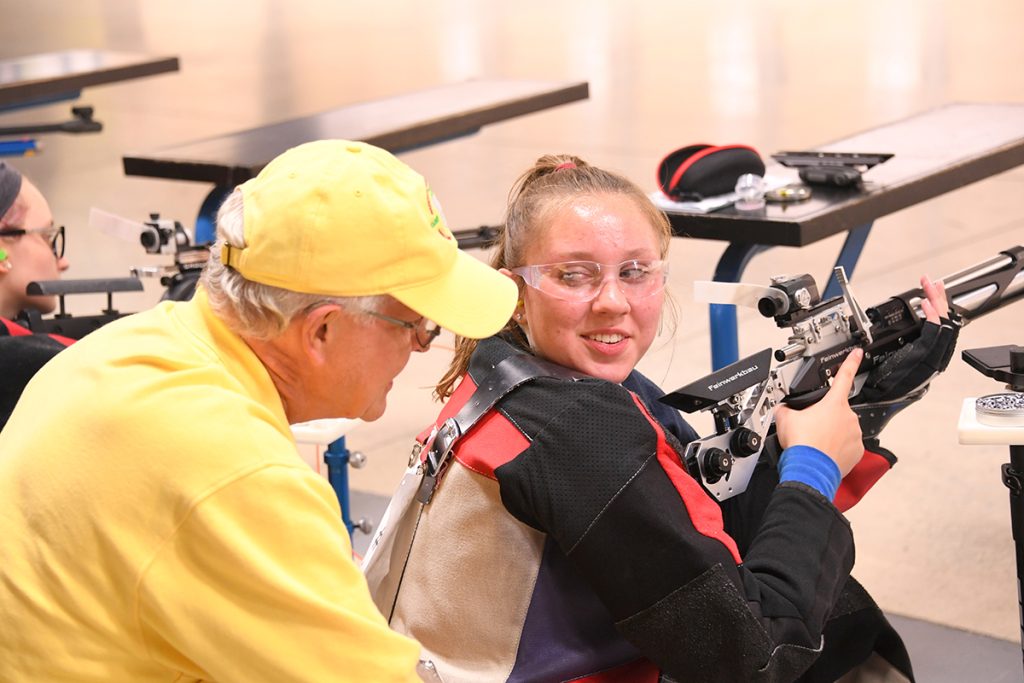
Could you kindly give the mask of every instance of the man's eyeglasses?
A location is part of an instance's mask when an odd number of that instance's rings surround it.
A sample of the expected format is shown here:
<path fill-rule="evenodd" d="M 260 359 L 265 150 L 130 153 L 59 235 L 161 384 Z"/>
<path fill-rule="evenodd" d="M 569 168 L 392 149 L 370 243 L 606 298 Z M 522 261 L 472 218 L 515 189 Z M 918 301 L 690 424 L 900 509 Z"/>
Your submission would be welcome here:
<path fill-rule="evenodd" d="M 413 322 L 403 320 L 372 311 L 364 311 L 369 315 L 389 323 L 406 329 L 413 330 L 417 341 L 421 348 L 425 349 L 429 348 L 433 340 L 441 333 L 442 329 L 440 326 L 426 318 L 421 316 L 417 321 Z"/>
<path fill-rule="evenodd" d="M 530 286 L 558 299 L 577 302 L 590 302 L 598 296 L 608 278 L 615 277 L 621 290 L 628 299 L 641 299 L 655 294 L 664 288 L 668 273 L 668 263 L 661 260 L 644 260 L 630 259 L 617 264 L 602 264 L 590 261 L 573 261 L 511 268 L 511 272 L 519 276 Z"/>
<path fill-rule="evenodd" d="M 0 229 L 0 238 L 17 238 L 29 234 L 38 234 L 48 243 L 56 258 L 60 259 L 64 256 L 65 242 L 65 230 L 64 226 L 52 227 L 34 228 L 10 228 Z"/>

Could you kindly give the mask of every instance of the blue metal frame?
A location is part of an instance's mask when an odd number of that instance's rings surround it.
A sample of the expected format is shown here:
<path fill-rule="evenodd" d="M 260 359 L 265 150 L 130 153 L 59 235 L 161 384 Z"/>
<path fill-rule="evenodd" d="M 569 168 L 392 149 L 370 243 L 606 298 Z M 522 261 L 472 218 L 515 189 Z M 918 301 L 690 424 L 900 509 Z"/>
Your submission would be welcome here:
<path fill-rule="evenodd" d="M 355 526 L 351 518 L 348 473 L 348 468 L 350 456 L 350 452 L 347 448 L 344 435 L 328 445 L 324 455 L 324 459 L 328 469 L 328 480 L 335 492 L 340 505 L 343 521 L 351 537 L 354 531 Z"/>
<path fill-rule="evenodd" d="M 854 270 L 871 229 L 873 223 L 869 223 L 850 230 L 835 265 L 844 267 L 847 279 L 852 279 Z M 841 290 L 834 274 L 830 274 L 827 286 L 822 296 L 823 300 L 840 296 Z"/>
<path fill-rule="evenodd" d="M 736 309 L 733 304 L 710 304 L 709 311 L 711 342 L 712 370 L 718 370 L 738 360 L 738 335 Z M 730 243 L 718 262 L 713 279 L 719 282 L 739 282 L 748 263 L 755 255 L 768 249 L 773 245 Z M 851 278 L 872 226 L 873 221 L 850 230 L 838 257 L 835 265 L 844 267 L 847 277 Z M 830 270 L 827 288 L 822 296 L 826 299 L 840 295 L 840 288 Z"/>
<path fill-rule="evenodd" d="M 215 186 L 208 194 L 201 206 L 196 221 L 194 233 L 194 245 L 212 244 L 215 240 L 216 234 L 216 227 L 215 223 L 217 210 L 230 193 L 233 188 L 225 186 Z"/>
<path fill-rule="evenodd" d="M 15 111 L 53 104 L 59 102 L 79 99 L 81 93 L 80 89 L 66 93 L 8 105 L 0 106 L 0 115 Z M 16 139 L 0 141 L 0 157 L 9 156 L 31 156 L 38 152 L 39 148 L 36 139 L 27 137 L 16 137 Z"/>
<path fill-rule="evenodd" d="M 710 304 L 709 310 L 711 337 L 712 369 L 717 370 L 738 360 L 738 336 L 736 306 L 731 304 Z M 730 243 L 721 257 L 715 271 L 713 280 L 721 282 L 739 282 L 746 267 L 753 256 L 769 249 L 772 245 L 734 243 Z"/>
<path fill-rule="evenodd" d="M 22 138 L 24 139 L 6 140 L 0 140 L 0 157 L 5 156 L 30 156 L 35 154 L 39 150 L 37 140 L 30 138 Z"/>

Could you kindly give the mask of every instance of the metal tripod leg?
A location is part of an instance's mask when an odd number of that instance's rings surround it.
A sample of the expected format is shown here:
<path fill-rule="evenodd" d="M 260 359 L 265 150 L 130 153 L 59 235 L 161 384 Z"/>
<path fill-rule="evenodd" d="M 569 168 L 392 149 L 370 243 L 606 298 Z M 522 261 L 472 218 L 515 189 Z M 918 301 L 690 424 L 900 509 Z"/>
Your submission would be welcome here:
<path fill-rule="evenodd" d="M 1022 595 L 1022 581 L 1024 581 L 1024 485 L 1024 445 L 1010 445 L 1010 456 L 1011 462 L 1002 466 L 1002 480 L 1009 490 L 1012 535 L 1015 543 L 1018 592 L 1018 601 L 1021 637 L 1022 666 L 1024 666 L 1024 595 Z"/>
<path fill-rule="evenodd" d="M 366 534 L 372 533 L 373 522 L 365 518 L 353 521 L 351 517 L 350 506 L 349 465 L 356 468 L 360 468 L 366 463 L 366 456 L 360 452 L 350 452 L 346 445 L 344 435 L 329 444 L 324 454 L 324 460 L 328 469 L 328 480 L 334 490 L 340 504 L 342 520 L 351 536 L 356 528 Z"/>

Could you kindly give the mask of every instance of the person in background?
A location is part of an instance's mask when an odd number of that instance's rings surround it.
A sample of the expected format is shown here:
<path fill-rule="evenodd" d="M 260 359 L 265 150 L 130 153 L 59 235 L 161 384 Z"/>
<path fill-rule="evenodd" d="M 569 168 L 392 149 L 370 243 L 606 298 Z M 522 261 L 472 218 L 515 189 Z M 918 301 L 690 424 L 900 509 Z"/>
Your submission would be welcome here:
<path fill-rule="evenodd" d="M 56 279 L 70 266 L 64 255 L 64 227 L 55 227 L 49 205 L 38 188 L 13 167 L 0 160 L 0 430 L 4 426 L 25 385 L 37 370 L 72 341 L 60 336 L 33 333 L 13 320 L 19 312 L 31 308 L 43 313 L 52 312 L 56 306 L 56 298 L 51 296 L 31 296 L 26 293 L 29 282 Z"/>
<path fill-rule="evenodd" d="M 300 681 L 403 682 L 417 680 L 420 645 L 391 631 L 371 600 L 364 577 L 356 566 L 335 493 L 299 456 L 289 424 L 323 418 L 380 418 L 393 382 L 413 352 L 425 351 L 443 326 L 466 338 L 488 337 L 504 326 L 516 303 L 515 283 L 460 250 L 425 179 L 384 150 L 358 142 L 331 140 L 303 144 L 282 154 L 229 196 L 217 214 L 217 238 L 196 295 L 188 302 L 168 301 L 95 330 L 53 359 L 30 382 L 0 437 L 0 658 L 6 681 Z"/>
<path fill-rule="evenodd" d="M 654 340 L 663 314 L 670 230 L 666 218 L 632 182 L 571 156 L 544 156 L 514 186 L 492 264 L 516 282 L 520 296 L 514 314 L 500 334 L 481 341 L 463 339 L 437 393 L 448 401 L 424 441 L 422 460 L 398 489 L 419 492 L 404 509 L 393 502 L 363 563 L 375 601 L 395 629 L 417 639 L 445 683 L 516 681 L 691 681 L 712 682 L 828 680 L 862 666 L 903 682 L 913 678 L 903 644 L 866 593 L 849 576 L 854 557 L 853 535 L 834 502 L 843 477 L 868 459 L 848 397 L 862 354 L 852 351 L 823 400 L 801 411 L 779 408 L 776 425 L 783 450 L 778 468 L 759 469 L 758 496 L 736 496 L 721 507 L 686 470 L 679 454 L 696 435 L 676 411 L 657 401 L 663 392 L 634 369 Z M 449 417 L 464 421 L 483 405 L 487 411 L 468 426 L 461 422 L 450 460 L 432 468 L 430 440 L 447 438 Z M 929 325 L 948 307 L 941 287 L 925 281 Z M 545 367 L 532 381 L 518 368 Z"/>

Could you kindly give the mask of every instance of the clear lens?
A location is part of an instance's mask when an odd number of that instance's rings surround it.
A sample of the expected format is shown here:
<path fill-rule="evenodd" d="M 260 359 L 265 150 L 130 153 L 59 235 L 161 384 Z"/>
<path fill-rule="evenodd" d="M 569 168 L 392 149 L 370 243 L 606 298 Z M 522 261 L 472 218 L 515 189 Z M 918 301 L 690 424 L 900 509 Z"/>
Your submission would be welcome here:
<path fill-rule="evenodd" d="M 428 348 L 436 337 L 441 333 L 442 328 L 438 325 L 427 319 L 423 318 L 417 327 L 416 332 L 417 342 L 424 348 Z"/>
<path fill-rule="evenodd" d="M 662 290 L 667 278 L 667 263 L 660 260 L 649 261 L 632 259 L 616 264 L 601 264 L 589 261 L 578 261 L 529 266 L 512 269 L 513 272 L 521 276 L 527 284 L 551 296 L 564 300 L 588 302 L 596 298 L 607 280 L 614 276 L 620 288 L 627 298 L 638 299 L 650 296 Z"/>

